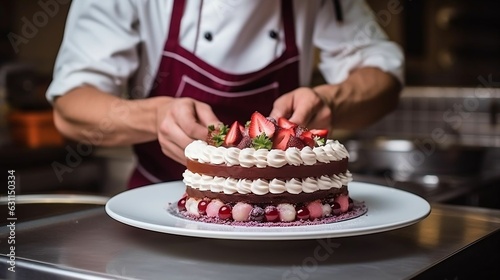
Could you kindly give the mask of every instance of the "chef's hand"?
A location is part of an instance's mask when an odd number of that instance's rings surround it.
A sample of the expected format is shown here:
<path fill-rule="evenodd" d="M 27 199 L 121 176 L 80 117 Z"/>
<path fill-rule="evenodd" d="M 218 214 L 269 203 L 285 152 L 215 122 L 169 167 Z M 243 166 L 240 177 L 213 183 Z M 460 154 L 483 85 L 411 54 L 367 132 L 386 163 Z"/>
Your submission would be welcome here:
<path fill-rule="evenodd" d="M 272 112 L 270 113 L 270 117 L 277 119 L 280 117 L 284 117 L 297 124 L 310 128 L 317 128 L 328 129 L 330 126 L 332 118 L 332 112 L 331 107 L 325 93 L 319 92 L 315 89 L 304 87 L 300 87 L 279 97 L 274 103 Z"/>
<path fill-rule="evenodd" d="M 159 107 L 157 112 L 158 140 L 161 146 L 163 153 L 169 157 L 182 164 L 186 164 L 184 153 L 185 147 L 194 140 L 202 140 L 206 139 L 209 125 L 220 123 L 209 105 L 190 98 L 174 98 L 165 106 Z"/>

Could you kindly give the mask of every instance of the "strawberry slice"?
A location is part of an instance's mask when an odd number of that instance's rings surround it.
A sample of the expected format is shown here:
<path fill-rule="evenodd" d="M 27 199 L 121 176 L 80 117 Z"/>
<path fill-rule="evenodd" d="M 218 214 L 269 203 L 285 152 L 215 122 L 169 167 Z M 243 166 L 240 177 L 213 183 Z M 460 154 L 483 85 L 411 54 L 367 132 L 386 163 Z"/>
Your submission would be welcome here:
<path fill-rule="evenodd" d="M 328 135 L 328 130 L 324 129 L 312 129 L 308 130 L 312 133 L 312 135 L 316 136 L 320 138 L 324 138 L 326 139 Z"/>
<path fill-rule="evenodd" d="M 237 122 L 239 121 L 235 121 L 231 126 L 224 140 L 224 146 L 227 147 L 237 146 L 241 140 L 242 138 L 241 128 L 242 126 Z"/>
<path fill-rule="evenodd" d="M 280 127 L 285 129 L 294 128 L 298 126 L 298 124 L 294 123 L 283 117 L 279 117 L 281 118 L 278 118 L 277 125 Z"/>
<path fill-rule="evenodd" d="M 243 136 L 248 135 L 247 127 L 246 129 L 245 126 L 242 125 L 238 123 L 239 127 L 239 129 L 241 133 Z"/>
<path fill-rule="evenodd" d="M 309 129 L 311 130 L 306 130 L 302 132 L 299 136 L 299 137 L 305 144 L 306 145 L 311 147 L 312 148 L 316 146 L 321 146 L 322 144 L 323 146 L 326 141 L 328 134 L 328 130 L 324 129 Z"/>
<path fill-rule="evenodd" d="M 288 143 L 292 135 L 293 136 L 294 136 L 294 132 L 292 128 L 288 129 L 279 129 L 277 133 L 273 140 L 273 144 L 272 148 L 275 149 L 286 150 L 288 147 Z"/>
<path fill-rule="evenodd" d="M 302 132 L 299 137 L 305 145 L 306 145 L 312 148 L 315 146 L 316 142 L 314 139 L 314 135 L 309 131 L 308 130 Z"/>
<path fill-rule="evenodd" d="M 249 128 L 249 135 L 252 139 L 253 138 L 257 137 L 263 133 L 267 136 L 267 137 L 272 138 L 274 134 L 276 129 L 274 124 L 273 123 L 258 112 L 254 112 L 251 117 L 251 122 Z"/>

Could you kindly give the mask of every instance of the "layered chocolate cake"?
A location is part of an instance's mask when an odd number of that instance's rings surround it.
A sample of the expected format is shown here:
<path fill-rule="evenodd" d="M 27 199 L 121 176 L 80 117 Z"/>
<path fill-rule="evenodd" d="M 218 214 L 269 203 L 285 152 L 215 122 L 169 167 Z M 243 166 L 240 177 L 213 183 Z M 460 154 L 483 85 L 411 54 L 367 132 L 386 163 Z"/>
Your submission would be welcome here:
<path fill-rule="evenodd" d="M 183 175 L 186 191 L 185 195 L 179 200 L 177 206 L 179 213 L 189 218 L 208 222 L 223 223 L 233 222 L 257 224 L 298 224 L 336 221 L 338 216 L 344 215 L 346 219 L 356 206 L 349 197 L 348 185 L 352 177 L 348 169 L 348 153 L 344 146 L 337 141 L 328 139 L 328 130 L 307 129 L 282 118 L 276 120 L 264 117 L 260 112 L 255 112 L 245 126 L 235 121 L 230 127 L 223 125 L 209 127 L 209 132 L 206 141 L 197 140 L 188 145 L 185 150 L 187 168 Z"/>

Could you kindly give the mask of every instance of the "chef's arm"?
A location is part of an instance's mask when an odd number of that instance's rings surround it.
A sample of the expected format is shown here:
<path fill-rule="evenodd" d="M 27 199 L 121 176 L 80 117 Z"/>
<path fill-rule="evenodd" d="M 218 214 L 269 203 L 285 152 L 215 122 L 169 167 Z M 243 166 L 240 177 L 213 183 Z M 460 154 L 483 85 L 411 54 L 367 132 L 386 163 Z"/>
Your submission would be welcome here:
<path fill-rule="evenodd" d="M 347 79 L 339 84 L 327 84 L 316 86 L 313 89 L 324 101 L 331 111 L 331 126 L 336 129 L 341 129 L 354 130 L 362 128 L 374 122 L 393 110 L 394 110 L 398 103 L 399 96 L 402 86 L 398 79 L 392 75 L 374 67 L 367 67 L 354 70 L 350 73 Z"/>
<path fill-rule="evenodd" d="M 168 97 L 133 100 L 126 100 L 101 91 L 95 87 L 87 86 L 83 86 L 74 89 L 54 100 L 54 118 L 55 124 L 59 131 L 67 137 L 74 140 L 88 142 L 97 146 L 116 146 L 127 145 L 154 140 L 157 138 L 157 111 L 158 106 L 162 106 L 170 101 Z"/>

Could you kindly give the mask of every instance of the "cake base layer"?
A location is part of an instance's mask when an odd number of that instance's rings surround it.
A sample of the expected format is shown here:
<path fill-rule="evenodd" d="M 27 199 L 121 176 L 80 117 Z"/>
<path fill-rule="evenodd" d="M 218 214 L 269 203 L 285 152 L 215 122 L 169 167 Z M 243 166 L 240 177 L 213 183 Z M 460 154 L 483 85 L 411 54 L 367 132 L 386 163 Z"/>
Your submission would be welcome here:
<path fill-rule="evenodd" d="M 177 203 L 179 212 L 196 217 L 216 217 L 225 220 L 243 221 L 247 222 L 251 221 L 266 222 L 293 222 L 299 220 L 310 220 L 321 219 L 333 216 L 337 216 L 351 211 L 354 205 L 353 200 L 346 194 L 331 195 L 317 199 L 296 203 L 288 201 L 280 203 L 263 203 L 259 201 L 256 203 L 251 203 L 244 201 L 231 202 L 223 201 L 219 198 L 199 197 L 194 197 L 186 193 Z"/>
<path fill-rule="evenodd" d="M 193 221 L 227 225 L 232 226 L 255 227 L 279 227 L 302 226 L 316 225 L 332 223 L 344 221 L 359 217 L 367 213 L 368 209 L 364 202 L 354 201 L 352 209 L 348 212 L 337 215 L 332 215 L 327 217 L 319 218 L 312 220 L 297 220 L 290 222 L 269 222 L 247 221 L 237 221 L 225 219 L 221 219 L 217 217 L 199 216 L 192 215 L 184 211 L 178 211 L 176 205 L 171 205 L 168 210 L 169 213 L 180 218 L 188 219 Z"/>
<path fill-rule="evenodd" d="M 328 190 L 320 190 L 310 193 L 293 194 L 285 192 L 286 193 L 275 194 L 269 193 L 264 195 L 248 194 L 238 194 L 240 193 L 233 194 L 217 193 L 210 191 L 201 191 L 190 186 L 187 186 L 186 190 L 187 196 L 200 199 L 206 198 L 213 199 L 218 199 L 225 203 L 231 203 L 244 202 L 252 204 L 268 204 L 291 203 L 295 204 L 299 203 L 303 203 L 316 200 L 321 200 L 335 197 L 339 195 L 347 195 L 348 191 L 347 186 L 342 186 L 340 189 L 332 188 Z"/>

